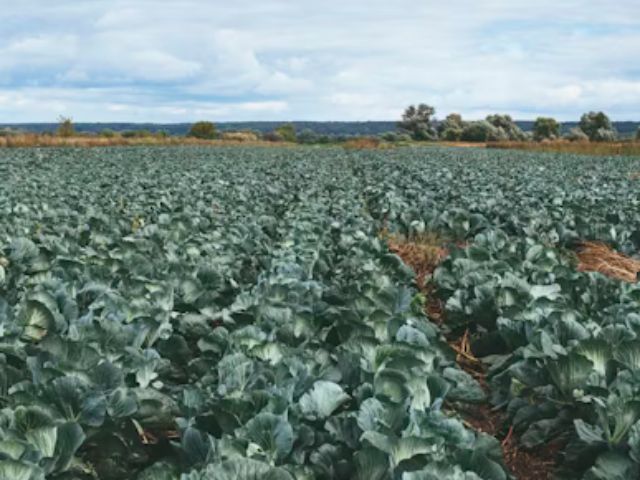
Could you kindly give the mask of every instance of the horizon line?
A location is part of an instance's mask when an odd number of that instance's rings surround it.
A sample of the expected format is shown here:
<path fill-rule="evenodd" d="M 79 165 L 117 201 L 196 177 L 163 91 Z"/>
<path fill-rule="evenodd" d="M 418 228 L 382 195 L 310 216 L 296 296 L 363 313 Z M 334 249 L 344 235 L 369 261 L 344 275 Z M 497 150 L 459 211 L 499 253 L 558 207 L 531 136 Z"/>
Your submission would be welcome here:
<path fill-rule="evenodd" d="M 252 123 L 357 123 L 398 123 L 401 119 L 387 120 L 275 120 L 213 120 L 202 118 L 195 120 L 174 122 L 121 120 L 115 121 L 78 121 L 70 117 L 74 125 L 91 124 L 135 124 L 162 125 L 189 125 L 201 121 L 209 121 L 215 124 Z M 48 125 L 61 123 L 57 120 L 49 121 L 26 121 L 14 122 L 0 121 L 0 126 L 39 125 Z M 611 123 L 640 123 L 640 119 L 634 120 L 635 119 L 617 120 L 611 119 Z M 516 122 L 534 122 L 538 117 L 548 118 L 550 117 L 539 116 L 535 118 L 512 118 Z M 565 123 L 580 122 L 579 118 L 572 120 L 556 120 L 560 123 Z M 468 122 L 486 120 L 486 118 L 477 118 L 463 119 Z M 445 120 L 444 119 L 434 118 L 436 122 Z"/>

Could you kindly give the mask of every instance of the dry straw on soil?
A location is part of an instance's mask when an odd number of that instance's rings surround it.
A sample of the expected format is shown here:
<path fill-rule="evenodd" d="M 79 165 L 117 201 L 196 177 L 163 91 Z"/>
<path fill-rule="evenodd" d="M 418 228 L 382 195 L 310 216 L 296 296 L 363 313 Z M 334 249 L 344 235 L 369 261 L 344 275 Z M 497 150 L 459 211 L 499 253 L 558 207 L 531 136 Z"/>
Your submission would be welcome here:
<path fill-rule="evenodd" d="M 640 271 L 640 261 L 626 256 L 614 250 L 606 244 L 598 242 L 583 242 L 578 246 L 577 255 L 579 261 L 578 270 L 584 272 L 598 272 L 612 278 L 631 283 L 637 282 Z"/>
<path fill-rule="evenodd" d="M 436 234 L 430 233 L 415 235 L 408 239 L 402 236 L 383 232 L 381 235 L 387 242 L 390 250 L 398 255 L 405 263 L 413 268 L 416 274 L 419 286 L 423 286 L 426 279 L 448 255 L 448 250 L 443 246 L 446 242 L 443 238 Z"/>

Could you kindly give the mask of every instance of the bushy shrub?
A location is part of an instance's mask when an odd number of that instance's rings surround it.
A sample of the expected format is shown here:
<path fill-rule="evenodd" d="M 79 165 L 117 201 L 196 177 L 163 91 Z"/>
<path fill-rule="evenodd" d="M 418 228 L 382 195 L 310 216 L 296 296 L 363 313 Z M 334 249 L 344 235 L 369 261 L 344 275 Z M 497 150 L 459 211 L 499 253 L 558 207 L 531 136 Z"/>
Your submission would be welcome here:
<path fill-rule="evenodd" d="M 487 141 L 497 142 L 501 141 L 505 141 L 514 140 L 509 134 L 503 127 L 499 127 L 493 126 L 494 128 L 489 131 L 487 135 Z M 518 138 L 519 141 L 522 138 Z"/>
<path fill-rule="evenodd" d="M 593 141 L 612 141 L 616 139 L 617 134 L 608 116 L 603 112 L 595 112 L 591 111 L 582 115 L 579 125 L 580 129 Z"/>
<path fill-rule="evenodd" d="M 494 138 L 500 134 L 492 124 L 485 120 L 480 121 L 473 121 L 467 123 L 462 131 L 461 140 L 469 142 L 484 142 L 489 141 L 490 138 Z"/>
<path fill-rule="evenodd" d="M 380 134 L 380 138 L 385 141 L 390 143 L 407 142 L 411 141 L 411 136 L 405 133 L 397 132 L 387 132 Z"/>
<path fill-rule="evenodd" d="M 488 136 L 494 135 L 498 141 L 504 140 L 519 141 L 523 141 L 525 138 L 525 134 L 514 121 L 510 115 L 504 115 L 496 114 L 487 116 L 486 121 L 498 130 Z M 489 138 L 490 141 L 495 139 Z"/>
<path fill-rule="evenodd" d="M 62 137 L 72 137 L 75 133 L 75 128 L 72 119 L 73 118 L 61 116 L 59 118 L 58 127 L 56 132 L 57 136 Z"/>
<path fill-rule="evenodd" d="M 533 127 L 533 138 L 537 141 L 541 141 L 545 139 L 549 139 L 551 140 L 556 139 L 560 137 L 561 126 L 554 118 L 548 117 L 538 117 L 535 121 Z"/>
<path fill-rule="evenodd" d="M 262 140 L 269 142 L 282 142 L 283 140 L 281 136 L 276 132 L 274 131 L 270 131 L 272 132 L 266 132 L 262 134 Z"/>
<path fill-rule="evenodd" d="M 301 144 L 314 144 L 319 142 L 320 136 L 310 129 L 306 129 L 297 134 L 297 142 Z"/>
<path fill-rule="evenodd" d="M 288 142 L 296 142 L 296 132 L 295 128 L 293 124 L 285 124 L 275 129 L 275 133 L 279 135 L 282 140 Z"/>
<path fill-rule="evenodd" d="M 124 137 L 133 138 L 145 138 L 153 136 L 152 132 L 148 130 L 144 129 L 140 129 L 142 130 L 135 130 L 123 132 L 122 136 Z"/>
<path fill-rule="evenodd" d="M 113 138 L 117 135 L 115 131 L 110 129 L 103 129 L 103 130 L 99 132 L 99 136 L 106 138 Z"/>
<path fill-rule="evenodd" d="M 385 132 L 380 134 L 379 136 L 383 141 L 390 142 L 395 142 L 397 136 L 396 132 L 390 132 Z"/>
<path fill-rule="evenodd" d="M 438 123 L 438 127 L 437 129 L 440 136 L 442 136 L 446 130 L 459 130 L 461 131 L 464 127 L 465 123 L 463 120 L 461 115 L 457 113 L 451 113 L 442 121 Z"/>
<path fill-rule="evenodd" d="M 0 137 L 6 137 L 16 135 L 22 133 L 24 133 L 19 130 L 16 130 L 9 127 L 4 127 L 6 128 L 0 128 Z"/>
<path fill-rule="evenodd" d="M 444 130 L 440 135 L 440 139 L 446 141 L 457 141 L 461 140 L 463 132 L 463 128 L 456 128 L 452 127 Z"/>
<path fill-rule="evenodd" d="M 439 137 L 443 140 L 448 141 L 460 141 L 465 124 L 461 115 L 456 113 L 451 113 L 443 121 L 439 123 L 438 128 Z"/>
<path fill-rule="evenodd" d="M 215 126 L 212 122 L 204 121 L 200 121 L 193 124 L 190 128 L 188 135 L 189 137 L 193 137 L 201 139 L 216 139 L 216 130 Z"/>
<path fill-rule="evenodd" d="M 438 134 L 432 117 L 435 113 L 435 108 L 424 103 L 417 106 L 412 105 L 406 108 L 401 120 L 398 124 L 398 128 L 410 135 L 414 140 L 421 141 L 428 141 L 437 140 Z"/>
<path fill-rule="evenodd" d="M 613 142 L 617 140 L 617 135 L 616 130 L 603 128 L 599 128 L 595 133 L 592 140 L 596 142 Z"/>
<path fill-rule="evenodd" d="M 326 144 L 335 143 L 335 138 L 334 136 L 324 135 L 320 135 L 318 139 L 318 143 L 321 144 Z"/>
<path fill-rule="evenodd" d="M 578 127 L 571 129 L 568 133 L 564 135 L 564 139 L 574 142 L 589 142 L 589 137 Z"/>

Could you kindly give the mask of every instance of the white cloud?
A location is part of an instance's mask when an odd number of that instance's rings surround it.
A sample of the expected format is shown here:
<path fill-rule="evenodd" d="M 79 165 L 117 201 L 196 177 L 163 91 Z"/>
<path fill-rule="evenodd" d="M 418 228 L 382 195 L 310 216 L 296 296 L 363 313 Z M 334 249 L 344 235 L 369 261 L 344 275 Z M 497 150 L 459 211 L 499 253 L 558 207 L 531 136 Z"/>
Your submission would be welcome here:
<path fill-rule="evenodd" d="M 424 101 L 435 105 L 441 117 L 454 110 L 470 118 L 499 110 L 525 119 L 544 113 L 564 119 L 577 118 L 584 110 L 605 109 L 615 118 L 640 118 L 640 69 L 633 60 L 640 49 L 640 4 L 635 0 L 619 0 L 613 3 L 596 0 L 540 0 L 534 3 L 517 0 L 484 0 L 481 7 L 475 1 L 419 2 L 412 0 L 326 0 L 322 2 L 278 0 L 240 0 L 228 3 L 199 0 L 74 1 L 21 0 L 0 9 L 0 90 L 6 99 L 0 102 L 0 121 L 13 121 L 16 116 L 29 120 L 53 120 L 60 112 L 85 120 L 110 120 L 185 121 L 208 115 L 215 120 L 242 119 L 396 119 L 407 103 Z"/>
<path fill-rule="evenodd" d="M 247 102 L 238 104 L 237 107 L 241 110 L 251 112 L 270 112 L 274 113 L 286 111 L 288 107 L 287 102 L 281 101 L 267 101 L 263 102 Z"/>
<path fill-rule="evenodd" d="M 202 69 L 201 65 L 196 62 L 183 60 L 165 52 L 153 50 L 139 50 L 124 55 L 113 67 L 133 76 L 137 79 L 143 79 L 164 82 L 170 80 L 178 80 L 188 77 L 192 77 Z"/>
<path fill-rule="evenodd" d="M 582 86 L 574 84 L 572 85 L 568 85 L 561 87 L 556 90 L 551 92 L 551 96 L 556 98 L 554 99 L 559 102 L 563 104 L 570 104 L 577 101 L 582 97 L 584 90 Z"/>
<path fill-rule="evenodd" d="M 76 36 L 67 34 L 39 34 L 22 36 L 12 39 L 4 46 L 0 46 L 0 66 L 4 69 L 14 69 L 40 67 L 44 68 L 72 62 L 78 52 L 78 40 Z"/>
<path fill-rule="evenodd" d="M 254 120 L 256 115 L 265 115 L 267 119 L 287 112 L 289 108 L 287 101 L 239 101 L 235 102 L 193 101 L 186 101 L 150 95 L 143 92 L 132 92 L 125 88 L 96 89 L 48 88 L 27 87 L 18 91 L 0 89 L 0 115 L 9 117 L 11 123 L 33 122 L 32 112 L 41 108 L 46 109 L 51 114 L 41 121 L 55 121 L 58 115 L 72 116 L 78 122 L 95 121 L 95 112 L 99 111 L 102 115 L 99 121 L 133 121 L 146 122 L 150 119 L 155 122 L 182 122 L 197 119 L 215 119 L 235 117 L 239 120 Z"/>
<path fill-rule="evenodd" d="M 271 94 L 293 94 L 312 90 L 314 86 L 312 79 L 300 78 L 296 78 L 280 71 L 275 71 L 275 72 L 267 74 L 267 76 L 259 81 L 256 91 L 260 93 Z"/>

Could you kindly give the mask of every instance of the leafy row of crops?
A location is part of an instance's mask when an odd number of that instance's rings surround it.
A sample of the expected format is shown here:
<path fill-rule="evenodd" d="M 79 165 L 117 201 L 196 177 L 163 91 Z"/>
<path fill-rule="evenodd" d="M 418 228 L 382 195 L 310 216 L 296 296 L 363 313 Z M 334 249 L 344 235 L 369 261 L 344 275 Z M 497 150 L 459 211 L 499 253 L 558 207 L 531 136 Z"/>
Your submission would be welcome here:
<path fill-rule="evenodd" d="M 640 161 L 430 148 L 357 153 L 334 149 L 135 149 L 89 150 L 13 150 L 0 156 L 0 335 L 0 479 L 304 479 L 503 480 L 509 478 L 498 439 L 468 429 L 456 413 L 456 404 L 485 401 L 485 391 L 457 363 L 442 334 L 471 329 L 474 351 L 490 364 L 491 401 L 504 409 L 526 447 L 561 440 L 565 479 L 636 479 L 640 463 L 639 287 L 576 270 L 568 250 L 577 239 L 600 239 L 629 254 L 640 248 L 640 207 L 633 172 L 640 170 Z M 461 243 L 433 276 L 438 295 L 447 303 L 444 331 L 428 321 L 412 273 L 378 236 L 382 227 L 404 235 L 430 230 Z"/>

